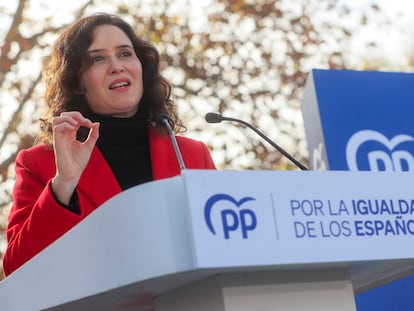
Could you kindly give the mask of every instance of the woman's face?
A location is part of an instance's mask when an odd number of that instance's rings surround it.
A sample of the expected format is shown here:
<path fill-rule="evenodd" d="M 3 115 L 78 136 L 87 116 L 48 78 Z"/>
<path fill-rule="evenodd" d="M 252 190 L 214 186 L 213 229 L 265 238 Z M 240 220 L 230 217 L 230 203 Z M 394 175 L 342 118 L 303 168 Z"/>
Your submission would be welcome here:
<path fill-rule="evenodd" d="M 116 117 L 131 117 L 137 112 L 139 103 L 143 95 L 142 65 L 135 52 L 131 41 L 125 33 L 118 27 L 111 25 L 100 25 L 95 28 L 93 32 L 93 40 L 87 51 L 91 66 L 81 75 L 80 82 L 80 86 L 92 111 L 104 115 Z"/>

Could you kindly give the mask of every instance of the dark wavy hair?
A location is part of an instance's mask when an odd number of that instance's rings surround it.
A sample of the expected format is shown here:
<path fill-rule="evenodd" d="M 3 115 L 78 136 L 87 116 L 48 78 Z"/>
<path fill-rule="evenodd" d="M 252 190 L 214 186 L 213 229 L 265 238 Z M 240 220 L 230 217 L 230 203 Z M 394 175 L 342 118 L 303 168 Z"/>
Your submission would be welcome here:
<path fill-rule="evenodd" d="M 79 80 L 82 74 L 90 65 L 87 50 L 93 39 L 93 32 L 96 27 L 102 25 L 112 25 L 121 29 L 131 41 L 137 56 L 142 64 L 144 92 L 139 107 L 139 114 L 145 117 L 155 125 L 157 117 L 161 114 L 167 114 L 170 118 L 173 129 L 177 132 L 185 129 L 181 121 L 177 116 L 171 93 L 171 85 L 160 73 L 159 65 L 160 59 L 159 54 L 155 47 L 150 43 L 138 38 L 131 26 L 118 16 L 104 13 L 99 13 L 80 19 L 67 28 L 57 39 L 53 46 L 51 55 L 44 60 L 43 77 L 46 85 L 45 98 L 47 109 L 41 119 L 41 130 L 36 140 L 52 145 L 52 118 L 59 115 L 65 111 L 79 111 L 84 114 L 88 109 L 88 104 L 84 95 L 79 89 Z M 165 127 L 156 127 L 160 132 L 165 134 Z"/>

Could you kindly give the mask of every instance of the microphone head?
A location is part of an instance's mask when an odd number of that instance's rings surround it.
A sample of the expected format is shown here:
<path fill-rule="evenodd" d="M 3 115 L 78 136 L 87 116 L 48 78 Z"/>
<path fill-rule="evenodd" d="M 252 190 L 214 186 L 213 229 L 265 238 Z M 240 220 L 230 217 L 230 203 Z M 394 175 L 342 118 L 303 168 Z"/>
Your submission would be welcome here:
<path fill-rule="evenodd" d="M 205 116 L 205 120 L 209 123 L 220 123 L 223 119 L 223 118 L 220 114 L 214 113 L 207 113 Z"/>
<path fill-rule="evenodd" d="M 167 114 L 163 113 L 162 113 L 157 117 L 156 121 L 158 125 L 165 125 L 164 120 L 167 120 L 169 123 L 170 119 L 168 115 Z"/>

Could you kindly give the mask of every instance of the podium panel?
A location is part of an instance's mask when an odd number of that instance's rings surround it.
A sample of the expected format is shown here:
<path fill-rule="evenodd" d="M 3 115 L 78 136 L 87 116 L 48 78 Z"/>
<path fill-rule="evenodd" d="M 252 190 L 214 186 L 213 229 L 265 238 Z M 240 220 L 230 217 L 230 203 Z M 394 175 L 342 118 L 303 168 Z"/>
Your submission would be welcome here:
<path fill-rule="evenodd" d="M 255 310 L 266 311 L 282 310 L 297 311 L 332 311 L 334 306 L 335 311 L 346 311 L 355 310 L 352 286 L 347 269 L 326 269 L 285 270 L 281 270 L 264 272 L 234 273 L 221 274 L 163 294 L 157 297 L 155 301 L 156 310 L 180 311 L 185 310 L 210 311 L 251 311 Z"/>
<path fill-rule="evenodd" d="M 346 311 L 355 311 L 353 292 L 379 285 L 406 274 L 414 267 L 414 252 L 410 246 L 414 241 L 414 196 L 411 185 L 413 173 L 402 173 L 329 171 L 325 172 L 307 171 L 237 171 L 185 170 L 181 176 L 148 183 L 130 189 L 109 200 L 79 224 L 0 283 L 0 310 L 151 310 L 155 306 L 157 311 L 173 310 L 173 304 L 182 311 L 189 310 L 194 303 L 216 310 L 236 310 L 241 304 L 247 306 L 254 301 L 266 311 L 266 306 L 274 303 L 289 304 L 283 310 L 298 310 L 305 299 L 313 297 L 308 303 L 307 310 L 339 310 L 335 302 L 340 301 Z"/>

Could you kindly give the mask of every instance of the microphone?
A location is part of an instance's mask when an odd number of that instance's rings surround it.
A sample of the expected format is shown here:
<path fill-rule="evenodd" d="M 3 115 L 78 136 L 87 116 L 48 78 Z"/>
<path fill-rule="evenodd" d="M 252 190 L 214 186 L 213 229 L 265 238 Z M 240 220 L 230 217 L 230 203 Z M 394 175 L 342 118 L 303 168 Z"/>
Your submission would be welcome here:
<path fill-rule="evenodd" d="M 160 114 L 157 119 L 157 123 L 162 126 L 165 126 L 167 129 L 171 140 L 173 144 L 174 149 L 180 168 L 181 171 L 185 169 L 186 169 L 182 156 L 181 152 L 178 145 L 177 141 L 171 126 L 170 123 L 170 118 L 165 114 Z"/>
<path fill-rule="evenodd" d="M 302 170 L 308 170 L 308 168 L 298 161 L 286 151 L 274 142 L 259 130 L 250 124 L 245 121 L 239 119 L 227 117 L 225 117 L 219 114 L 215 113 L 207 113 L 205 116 L 205 120 L 209 123 L 219 123 L 222 121 L 232 121 L 240 123 L 251 129 L 266 141 L 283 155 L 296 165 L 296 166 Z"/>

